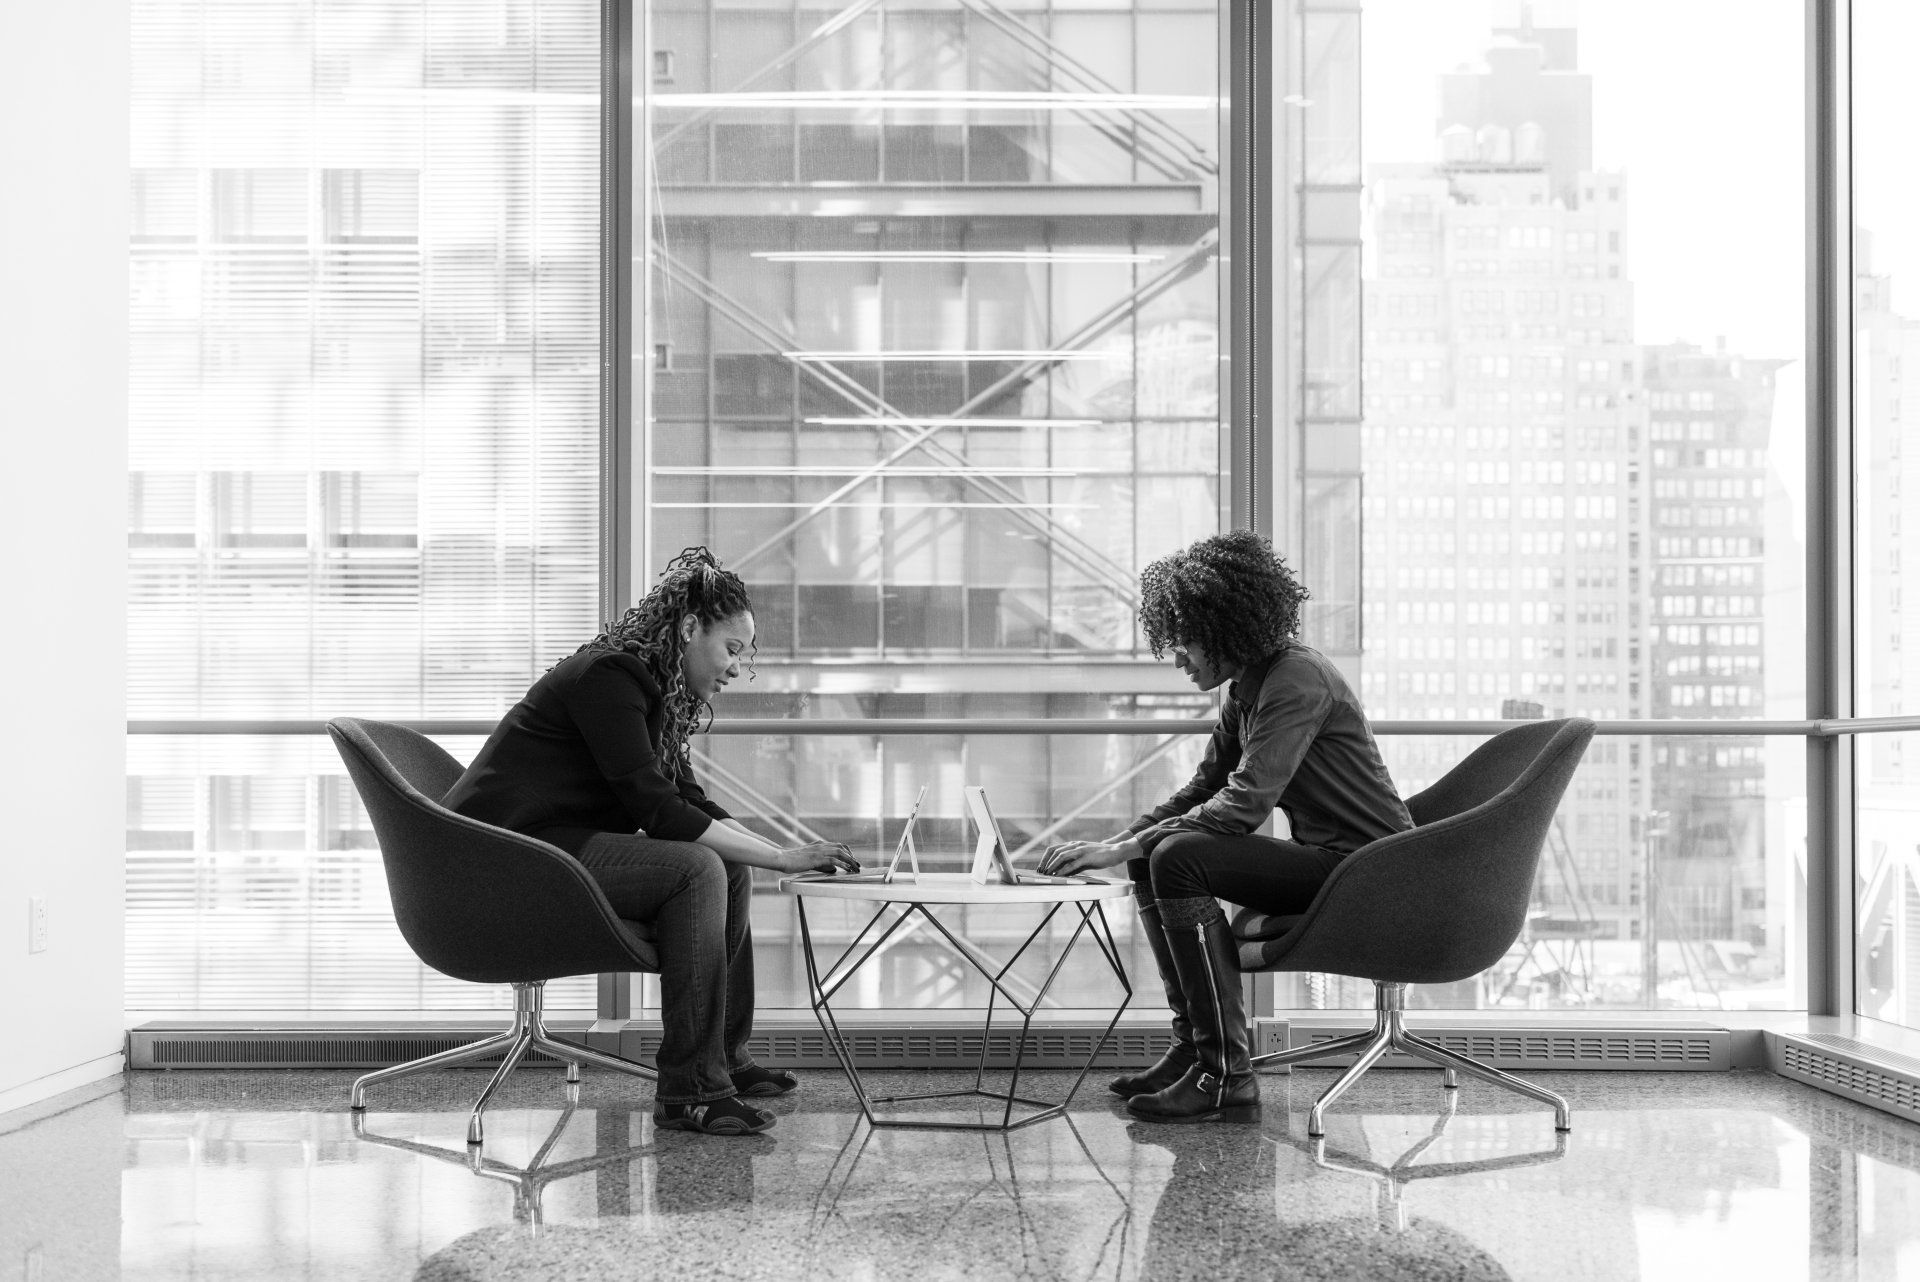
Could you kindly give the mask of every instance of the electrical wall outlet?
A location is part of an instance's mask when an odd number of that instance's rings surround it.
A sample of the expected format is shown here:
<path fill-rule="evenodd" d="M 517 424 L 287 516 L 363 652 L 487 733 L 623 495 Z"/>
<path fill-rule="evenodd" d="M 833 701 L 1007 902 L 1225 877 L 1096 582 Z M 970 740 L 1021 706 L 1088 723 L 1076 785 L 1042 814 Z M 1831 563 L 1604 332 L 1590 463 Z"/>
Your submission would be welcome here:
<path fill-rule="evenodd" d="M 29 899 L 29 912 L 28 953 L 40 953 L 48 949 L 48 905 L 45 897 L 36 896 Z"/>
<path fill-rule="evenodd" d="M 25 1250 L 22 1275 L 25 1282 L 47 1282 L 45 1250 L 42 1245 L 36 1243 Z"/>
<path fill-rule="evenodd" d="M 1252 1054 L 1256 1056 L 1279 1053 L 1288 1049 L 1290 1024 L 1285 1019 L 1257 1018 L 1253 1022 Z M 1261 1068 L 1260 1072 L 1291 1073 L 1289 1065 L 1271 1069 Z"/>

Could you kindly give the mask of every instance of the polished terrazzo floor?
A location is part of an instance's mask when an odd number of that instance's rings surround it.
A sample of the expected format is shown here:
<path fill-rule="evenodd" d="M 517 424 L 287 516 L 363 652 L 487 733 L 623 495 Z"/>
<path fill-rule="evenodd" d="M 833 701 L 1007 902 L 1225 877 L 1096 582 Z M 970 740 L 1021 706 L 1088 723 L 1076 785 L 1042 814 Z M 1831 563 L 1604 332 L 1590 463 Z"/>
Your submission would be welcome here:
<path fill-rule="evenodd" d="M 653 1131 L 646 1089 L 591 1074 L 572 1104 L 557 1072 L 523 1071 L 492 1108 L 483 1161 L 471 1164 L 463 1143 L 464 1107 L 484 1078 L 468 1071 L 411 1079 L 380 1090 L 361 1127 L 344 1106 L 350 1073 L 292 1071 L 135 1073 L 0 1120 L 0 1279 L 201 1279 L 1036 1278 L 1412 1278 L 1487 1279 L 1920 1278 L 1920 1128 L 1765 1074 L 1537 1074 L 1574 1102 L 1575 1133 L 1557 1141 L 1547 1112 L 1469 1081 L 1452 1110 L 1434 1072 L 1375 1070 L 1333 1114 L 1323 1147 L 1305 1138 L 1305 1108 L 1330 1071 L 1265 1078 L 1262 1126 L 1163 1127 L 1134 1123 L 1090 1081 L 1069 1115 L 1007 1134 L 870 1129 L 837 1074 L 811 1071 L 801 1094 L 774 1102 L 781 1123 L 767 1135 L 729 1141 Z M 875 1073 L 871 1085 L 904 1092 L 964 1081 L 961 1074 Z M 1066 1077 L 1041 1074 L 1022 1089 L 1064 1091 Z"/>

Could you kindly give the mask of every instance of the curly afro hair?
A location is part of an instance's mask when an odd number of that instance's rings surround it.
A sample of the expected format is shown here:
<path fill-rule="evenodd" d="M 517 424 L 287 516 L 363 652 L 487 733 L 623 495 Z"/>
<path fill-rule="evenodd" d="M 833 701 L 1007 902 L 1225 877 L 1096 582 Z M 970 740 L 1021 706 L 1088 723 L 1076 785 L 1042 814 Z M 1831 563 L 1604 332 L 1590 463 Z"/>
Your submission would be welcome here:
<path fill-rule="evenodd" d="M 1235 665 L 1258 661 L 1298 635 L 1301 605 L 1310 596 L 1266 538 L 1246 530 L 1201 538 L 1187 548 L 1153 562 L 1142 572 L 1139 620 L 1156 658 L 1173 646 L 1196 643 L 1210 655 Z"/>

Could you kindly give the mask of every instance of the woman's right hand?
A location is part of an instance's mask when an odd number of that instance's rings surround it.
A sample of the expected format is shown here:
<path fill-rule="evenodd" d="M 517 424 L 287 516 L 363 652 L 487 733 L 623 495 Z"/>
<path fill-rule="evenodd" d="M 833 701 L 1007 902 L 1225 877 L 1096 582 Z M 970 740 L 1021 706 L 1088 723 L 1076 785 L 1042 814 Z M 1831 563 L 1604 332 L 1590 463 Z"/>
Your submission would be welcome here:
<path fill-rule="evenodd" d="M 818 841 L 781 849 L 778 853 L 781 872 L 800 873 L 812 871 L 854 873 L 860 871 L 860 865 L 845 844 L 837 842 Z"/>

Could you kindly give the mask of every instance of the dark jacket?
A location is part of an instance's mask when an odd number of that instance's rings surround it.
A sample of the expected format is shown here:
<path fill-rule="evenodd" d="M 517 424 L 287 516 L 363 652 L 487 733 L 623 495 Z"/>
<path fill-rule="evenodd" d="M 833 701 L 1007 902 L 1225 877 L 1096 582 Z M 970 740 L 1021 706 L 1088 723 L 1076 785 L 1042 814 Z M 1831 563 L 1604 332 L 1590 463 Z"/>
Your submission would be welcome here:
<path fill-rule="evenodd" d="M 1334 664 L 1309 646 L 1291 643 L 1247 668 L 1231 686 L 1202 762 L 1189 783 L 1130 827 L 1147 847 L 1173 831 L 1198 830 L 1238 836 L 1255 831 L 1277 807 L 1286 814 L 1294 842 L 1346 854 L 1376 839 L 1414 826 L 1396 791 L 1356 698 Z"/>
<path fill-rule="evenodd" d="M 594 833 L 640 833 L 663 840 L 694 841 L 714 822 L 731 816 L 709 799 L 688 772 L 676 782 L 667 777 L 658 752 L 666 705 L 658 686 L 633 653 L 595 650 L 570 655 L 541 677 L 503 719 L 442 803 L 458 813 L 546 841 L 576 855 Z"/>

